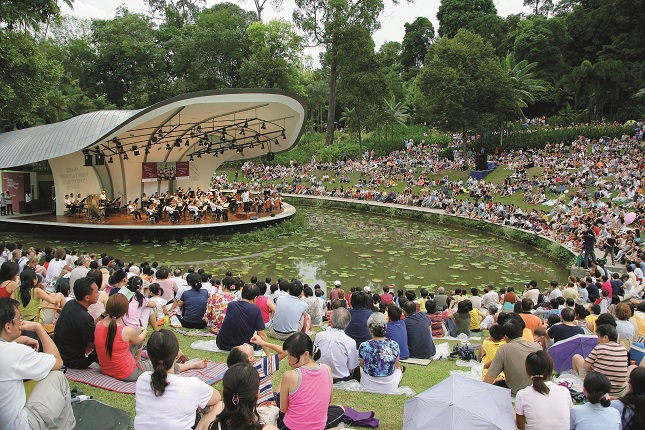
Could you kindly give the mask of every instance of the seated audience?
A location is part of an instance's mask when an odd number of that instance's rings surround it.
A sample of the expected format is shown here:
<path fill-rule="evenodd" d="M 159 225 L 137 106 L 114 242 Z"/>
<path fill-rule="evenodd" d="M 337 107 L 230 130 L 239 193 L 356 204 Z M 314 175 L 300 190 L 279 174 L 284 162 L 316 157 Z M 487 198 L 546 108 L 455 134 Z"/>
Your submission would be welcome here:
<path fill-rule="evenodd" d="M 352 307 L 349 310 L 351 317 L 351 321 L 345 329 L 345 333 L 355 340 L 357 350 L 362 342 L 371 339 L 371 335 L 367 326 L 367 320 L 373 314 L 371 296 L 362 291 L 356 291 L 351 295 L 350 299 Z"/>
<path fill-rule="evenodd" d="M 391 339 L 386 338 L 387 323 L 384 315 L 379 312 L 375 312 L 368 319 L 367 324 L 373 339 L 364 342 L 360 345 L 358 354 L 361 371 L 361 385 L 366 391 L 374 393 L 382 393 L 386 394 L 395 392 L 401 380 L 405 367 L 401 366 L 399 362 L 399 358 L 400 352 L 398 343 Z"/>
<path fill-rule="evenodd" d="M 271 325 L 268 330 L 268 335 L 275 339 L 285 340 L 294 333 L 305 329 L 305 315 L 308 305 L 300 299 L 303 289 L 302 282 L 295 280 L 288 285 L 288 295 L 284 295 L 277 298 L 276 303 L 276 311 Z"/>
<path fill-rule="evenodd" d="M 44 290 L 37 274 L 34 271 L 28 270 L 22 272 L 20 276 L 20 288 L 15 291 L 14 298 L 19 302 L 18 307 L 19 312 L 25 320 L 40 322 L 36 320 L 38 314 L 38 310 L 42 305 L 42 301 L 48 302 L 50 306 L 62 308 L 66 302 L 65 297 L 60 293 L 49 293 Z"/>
<path fill-rule="evenodd" d="M 388 318 L 386 334 L 387 339 L 393 340 L 399 345 L 400 355 L 400 359 L 404 360 L 409 358 L 409 350 L 407 340 L 407 330 L 405 324 L 401 319 L 402 314 L 402 310 L 395 305 L 388 305 L 387 310 Z M 429 300 L 424 303 L 427 309 Z M 434 302 L 429 307 L 432 309 Z"/>
<path fill-rule="evenodd" d="M 436 349 L 432 339 L 432 336 L 426 313 L 420 313 L 416 312 L 416 303 L 408 301 L 403 304 L 403 310 L 405 314 L 404 324 L 405 323 L 408 340 L 408 346 L 411 358 L 417 358 L 428 359 L 433 357 L 436 353 Z"/>
<path fill-rule="evenodd" d="M 499 348 L 504 344 L 505 344 L 503 332 L 501 325 L 497 324 L 493 324 L 490 328 L 489 332 L 490 336 L 482 342 L 482 345 L 478 352 L 478 360 L 485 366 L 493 360 Z M 482 379 L 487 373 L 489 368 L 484 367 L 482 374 Z M 503 381 L 504 377 L 503 372 L 496 378 Z"/>
<path fill-rule="evenodd" d="M 583 328 L 577 325 L 575 321 L 575 311 L 571 308 L 564 308 L 561 313 L 562 322 L 549 327 L 547 331 L 549 337 L 556 343 L 579 334 L 584 334 Z"/>
<path fill-rule="evenodd" d="M 610 397 L 611 383 L 605 375 L 597 372 L 589 372 L 584 380 L 583 387 L 583 391 L 587 399 L 587 403 L 574 406 L 571 411 L 570 430 L 589 430 L 598 429 L 617 430 L 621 429 L 621 420 L 620 413 L 614 408 L 610 408 L 611 402 Z"/>
<path fill-rule="evenodd" d="M 152 334 L 148 340 L 147 349 L 151 369 L 147 369 L 137 380 L 135 397 L 136 407 L 134 426 L 137 430 L 176 429 L 182 429 L 189 430 L 195 426 L 197 409 L 204 410 L 210 406 L 210 411 L 203 414 L 196 428 L 202 429 L 215 419 L 219 411 L 217 407 L 220 403 L 221 397 L 219 392 L 204 382 L 194 377 L 180 377 L 175 374 L 179 371 L 178 359 L 180 355 L 179 343 L 175 335 L 171 331 L 163 329 Z"/>
<path fill-rule="evenodd" d="M 84 369 L 98 360 L 94 345 L 95 320 L 88 312 L 89 305 L 96 304 L 99 298 L 98 288 L 93 278 L 89 277 L 78 278 L 73 286 L 76 299 L 69 302 L 63 309 L 57 321 L 54 333 L 54 339 L 66 367 L 76 369 Z"/>
<path fill-rule="evenodd" d="M 4 296 L 0 301 L 0 429 L 27 429 L 32 428 L 62 430 L 74 429 L 76 423 L 70 401 L 70 389 L 64 374 L 58 371 L 63 365 L 58 349 L 41 324 L 30 321 L 25 321 L 18 311 L 18 301 Z M 24 380 L 32 380 L 36 381 L 29 397 L 26 396 Z M 38 352 L 39 343 L 35 339 L 22 335 L 23 331 L 35 332 L 40 343 L 42 352 Z"/>
<path fill-rule="evenodd" d="M 223 323 L 226 314 L 228 303 L 238 299 L 231 291 L 235 284 L 235 280 L 228 275 L 221 280 L 221 292 L 217 292 L 208 299 L 206 311 L 203 317 L 206 321 L 211 333 L 217 335 Z M 201 284 L 201 278 L 197 273 L 188 274 L 187 281 L 191 286 L 198 282 Z M 197 314 L 190 318 L 197 320 Z"/>
<path fill-rule="evenodd" d="M 320 351 L 313 344 L 309 336 L 301 331 L 297 331 L 284 342 L 283 348 L 288 354 L 288 363 L 293 370 L 289 370 L 284 373 L 281 383 L 279 402 L 280 412 L 278 423 L 278 428 L 322 430 L 336 426 L 341 421 L 344 414 L 342 407 L 330 405 L 333 393 L 331 369 L 326 365 L 315 363 L 320 357 Z"/>
<path fill-rule="evenodd" d="M 595 371 L 599 372 L 608 377 L 611 382 L 612 388 L 610 394 L 617 397 L 624 395 L 627 387 L 628 366 L 627 357 L 627 350 L 621 345 L 617 343 L 618 335 L 615 327 L 608 324 L 602 324 L 597 326 L 596 333 L 598 340 L 598 344 L 586 358 L 576 353 L 572 359 L 573 370 L 577 372 L 582 380 L 585 378 L 588 372 Z"/>
<path fill-rule="evenodd" d="M 360 379 L 358 355 L 356 348 L 355 341 L 344 332 L 351 319 L 350 313 L 347 309 L 340 307 L 331 312 L 331 325 L 329 329 L 317 333 L 314 340 L 314 344 L 320 351 L 321 355 L 318 362 L 327 365 L 331 369 L 334 383 L 354 379 Z"/>
<path fill-rule="evenodd" d="M 527 354 L 525 362 L 525 371 L 531 382 L 529 386 L 518 391 L 515 401 L 516 422 L 518 430 L 541 429 L 569 430 L 570 418 L 570 411 L 573 405 L 568 388 L 550 382 L 553 372 L 553 362 L 551 358 L 546 352 L 540 350 Z"/>
<path fill-rule="evenodd" d="M 257 401 L 260 379 L 255 369 L 249 363 L 238 363 L 231 366 L 224 375 L 222 382 L 222 401 L 213 409 L 217 414 L 214 421 L 208 426 L 208 430 L 231 430 L 235 429 L 256 430 L 278 430 L 276 426 L 264 425 L 261 421 L 257 409 Z"/>
<path fill-rule="evenodd" d="M 18 277 L 20 272 L 18 264 L 13 261 L 5 261 L 0 268 L 0 298 L 7 297 L 12 297 L 15 291 L 19 289 Z"/>
<path fill-rule="evenodd" d="M 171 310 L 179 306 L 182 310 L 182 314 L 179 318 L 181 325 L 186 328 L 202 329 L 206 327 L 207 323 L 204 319 L 209 301 L 208 291 L 201 288 L 202 284 L 202 277 L 196 273 L 192 273 L 187 276 L 187 281 L 190 288 L 182 293 L 182 297 L 174 301 L 172 305 Z M 222 314 L 222 323 L 225 316 Z M 221 325 L 221 323 L 218 327 L 218 332 Z"/>
<path fill-rule="evenodd" d="M 219 349 L 228 351 L 237 346 L 242 345 L 252 338 L 255 333 L 264 340 L 268 342 L 261 310 L 256 304 L 257 299 L 259 295 L 259 288 L 254 284 L 246 284 L 242 289 L 242 299 L 228 303 L 227 312 L 221 328 L 216 338 L 216 343 Z"/>
<path fill-rule="evenodd" d="M 636 367 L 631 372 L 629 376 L 629 388 L 624 396 L 616 400 L 612 400 L 611 405 L 613 408 L 617 409 L 621 417 L 622 430 L 639 430 L 645 428 L 645 368 L 641 367 Z"/>

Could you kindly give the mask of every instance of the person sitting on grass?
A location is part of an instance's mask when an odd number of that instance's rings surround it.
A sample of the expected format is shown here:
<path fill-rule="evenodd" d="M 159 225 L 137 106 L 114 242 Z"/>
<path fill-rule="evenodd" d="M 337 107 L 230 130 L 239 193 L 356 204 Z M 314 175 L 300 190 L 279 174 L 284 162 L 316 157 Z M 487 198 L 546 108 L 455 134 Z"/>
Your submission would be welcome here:
<path fill-rule="evenodd" d="M 490 327 L 489 332 L 490 336 L 482 342 L 482 345 L 478 352 L 478 359 L 484 366 L 492 361 L 501 345 L 505 344 L 504 336 L 502 326 L 498 324 L 494 324 Z M 482 373 L 482 378 L 486 376 L 489 368 L 485 367 Z M 505 378 L 503 372 L 498 375 L 497 379 L 502 380 Z"/>
<path fill-rule="evenodd" d="M 128 310 L 129 302 L 123 294 L 116 294 L 109 298 L 106 307 L 106 318 L 97 325 L 95 331 L 95 345 L 102 374 L 127 382 L 135 382 L 144 371 L 154 371 L 156 363 L 141 358 L 143 342 L 147 335 L 147 331 L 139 328 L 128 327 L 123 324 L 122 320 Z M 205 368 L 207 363 L 203 361 L 193 362 L 194 363 L 179 364 L 175 369 L 177 373 L 193 368 Z"/>
<path fill-rule="evenodd" d="M 148 357 L 152 368 L 143 372 L 137 380 L 135 397 L 136 407 L 134 426 L 137 430 L 156 429 L 191 429 L 195 424 L 196 410 L 204 410 L 211 406 L 210 411 L 203 414 L 196 428 L 202 429 L 215 419 L 219 410 L 215 407 L 220 404 L 221 397 L 219 392 L 204 382 L 194 377 L 178 377 L 179 365 L 177 361 L 180 355 L 179 343 L 174 333 L 165 329 L 161 329 L 150 336 L 147 346 Z"/>
<path fill-rule="evenodd" d="M 326 364 L 331 368 L 334 382 L 347 381 L 353 379 L 360 379 L 359 361 L 355 341 L 350 337 L 345 334 L 344 329 L 349 323 L 351 319 L 350 313 L 347 309 L 340 307 L 331 312 L 331 327 L 316 334 L 314 341 L 314 345 L 318 347 L 321 353 L 321 357 L 318 361 L 322 364 Z"/>
<path fill-rule="evenodd" d="M 31 428 L 61 430 L 74 429 L 75 419 L 71 406 L 69 385 L 63 373 L 58 371 L 64 364 L 56 346 L 40 323 L 24 320 L 18 311 L 18 301 L 4 296 L 0 301 L 0 429 L 27 429 Z M 29 396 L 25 392 L 25 380 L 32 380 L 36 382 Z M 41 346 L 42 352 L 38 352 L 38 340 L 22 335 L 23 331 L 35 332 Z"/>
<path fill-rule="evenodd" d="M 597 372 L 589 372 L 584 380 L 583 391 L 588 401 L 584 404 L 575 406 L 571 409 L 570 430 L 591 430 L 596 429 L 619 430 L 621 427 L 621 420 L 620 413 L 614 408 L 609 407 L 611 404 L 609 393 L 611 390 L 611 383 L 605 375 Z"/>
<path fill-rule="evenodd" d="M 236 347 L 231 350 L 227 358 L 227 365 L 229 368 L 238 363 L 243 363 L 248 362 L 255 368 L 260 378 L 260 393 L 257 400 L 257 407 L 276 406 L 278 401 L 279 392 L 274 393 L 272 386 L 272 374 L 278 370 L 280 361 L 287 356 L 287 352 L 283 350 L 282 346 L 267 342 L 261 337 L 255 335 L 248 341 L 254 344 L 274 351 L 277 353 L 255 359 L 253 346 L 249 343 L 244 344 Z"/>
<path fill-rule="evenodd" d="M 233 430 L 237 429 L 252 430 L 279 430 L 275 426 L 263 424 L 257 410 L 257 401 L 259 393 L 260 378 L 254 368 L 248 363 L 237 363 L 227 369 L 222 381 L 222 400 L 214 409 L 217 414 L 214 421 L 208 426 L 208 430 Z M 202 428 L 200 423 L 196 429 Z"/>
<path fill-rule="evenodd" d="M 60 293 L 48 293 L 43 289 L 38 276 L 34 271 L 26 270 L 21 273 L 20 278 L 20 288 L 14 292 L 14 298 L 19 302 L 18 309 L 20 314 L 28 321 L 36 321 L 38 310 L 42 305 L 42 300 L 53 306 L 62 308 L 66 302 L 64 296 Z"/>
<path fill-rule="evenodd" d="M 174 308 L 179 307 L 182 309 L 182 316 L 178 318 L 183 328 L 187 328 L 202 329 L 206 327 L 208 323 L 204 320 L 209 302 L 209 296 L 207 291 L 201 288 L 202 282 L 201 276 L 197 273 L 192 273 L 187 276 L 188 285 L 192 288 L 183 292 L 182 297 L 174 301 L 170 310 L 174 310 Z M 221 314 L 221 323 L 217 327 L 218 333 L 225 314 Z M 219 295 L 214 294 L 213 298 Z"/>
<path fill-rule="evenodd" d="M 367 325 L 372 335 L 372 339 L 361 344 L 359 348 L 359 361 L 361 369 L 361 386 L 368 392 L 389 394 L 395 392 L 402 378 L 405 367 L 400 365 L 399 358 L 400 352 L 398 343 L 391 339 L 386 338 L 387 323 L 384 315 L 379 312 L 375 312 L 368 318 Z"/>
<path fill-rule="evenodd" d="M 621 417 L 622 427 L 623 430 L 637 430 L 645 428 L 645 367 L 637 367 L 632 370 L 629 377 L 629 389 L 624 396 L 616 400 L 612 400 L 611 405 L 613 408 L 617 409 Z"/>
<path fill-rule="evenodd" d="M 525 370 L 532 384 L 518 391 L 515 402 L 516 420 L 518 430 L 539 429 L 547 428 L 551 430 L 569 430 L 570 420 L 570 411 L 573 405 L 569 391 L 566 387 L 557 385 L 551 381 L 553 370 L 553 361 L 546 351 L 539 350 L 528 355 L 525 361 Z"/>
<path fill-rule="evenodd" d="M 121 290 L 129 299 L 129 305 L 127 313 L 123 318 L 124 325 L 143 330 L 150 324 L 154 331 L 158 330 L 156 314 L 156 303 L 144 296 L 142 292 L 143 282 L 142 278 L 133 275 L 127 282 L 127 289 Z"/>
<path fill-rule="evenodd" d="M 345 410 L 339 406 L 331 405 L 333 391 L 331 370 L 328 366 L 316 363 L 316 360 L 320 358 L 320 350 L 313 345 L 310 337 L 301 331 L 297 331 L 284 342 L 283 348 L 288 354 L 288 362 L 292 369 L 285 372 L 282 379 L 279 400 L 280 414 L 278 418 L 278 427 L 282 429 L 300 429 L 321 430 L 335 427 L 341 421 Z"/>
<path fill-rule="evenodd" d="M 403 304 L 402 308 L 406 316 L 404 320 L 408 339 L 408 346 L 411 358 L 417 358 L 428 359 L 432 357 L 436 354 L 436 349 L 433 342 L 429 322 L 426 314 L 416 312 L 416 303 L 408 301 Z"/>
<path fill-rule="evenodd" d="M 393 340 L 399 345 L 400 353 L 400 359 L 404 360 L 409 358 L 410 355 L 407 341 L 407 330 L 405 324 L 401 319 L 402 314 L 402 310 L 394 304 L 387 306 L 387 313 L 389 320 L 387 324 L 386 338 Z M 426 301 L 425 306 L 431 310 L 435 307 L 436 308 L 433 301 Z M 428 314 L 428 318 L 432 315 Z"/>

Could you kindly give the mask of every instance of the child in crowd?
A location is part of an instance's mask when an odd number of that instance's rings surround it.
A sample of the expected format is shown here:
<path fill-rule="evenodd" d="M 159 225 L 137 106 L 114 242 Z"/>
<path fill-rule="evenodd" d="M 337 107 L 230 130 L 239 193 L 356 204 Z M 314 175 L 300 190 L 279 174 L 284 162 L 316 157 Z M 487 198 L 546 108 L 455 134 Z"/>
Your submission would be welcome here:
<path fill-rule="evenodd" d="M 165 316 L 169 314 L 167 307 L 167 301 L 161 297 L 163 290 L 158 283 L 151 283 L 148 287 L 150 294 L 150 298 L 154 301 L 156 309 L 156 315 L 157 325 L 160 326 L 164 325 L 164 320 Z"/>
<path fill-rule="evenodd" d="M 490 306 L 489 306 L 487 315 L 481 323 L 480 326 L 482 330 L 489 330 L 492 325 L 496 323 L 496 320 L 498 311 L 498 307 L 496 305 L 492 305 Z M 434 338 L 434 334 L 433 332 L 433 336 Z"/>
<path fill-rule="evenodd" d="M 601 297 L 594 303 L 600 306 L 600 314 L 607 313 L 611 304 L 611 299 L 609 298 L 609 294 L 608 290 L 602 290 L 601 293 Z"/>
<path fill-rule="evenodd" d="M 478 360 L 484 365 L 492 361 L 501 345 L 506 343 L 503 339 L 504 336 L 502 330 L 502 326 L 498 324 L 494 324 L 490 327 L 489 332 L 490 336 L 482 342 L 482 345 L 478 352 Z M 482 379 L 488 373 L 488 368 L 484 368 L 482 374 Z M 505 379 L 503 371 L 497 378 L 499 380 Z"/>
<path fill-rule="evenodd" d="M 598 372 L 591 372 L 586 375 L 583 385 L 583 391 L 588 401 L 587 403 L 575 406 L 571 409 L 570 430 L 592 430 L 596 429 L 617 430 L 621 429 L 621 420 L 620 413 L 616 409 L 609 407 L 611 404 L 610 396 L 611 384 L 610 380 L 604 375 Z"/>
<path fill-rule="evenodd" d="M 547 341 L 548 339 L 547 332 L 546 328 L 542 326 L 537 326 L 539 327 L 536 327 L 533 333 L 534 338 L 534 342 L 540 345 L 540 346 L 545 352 L 547 349 Z"/>

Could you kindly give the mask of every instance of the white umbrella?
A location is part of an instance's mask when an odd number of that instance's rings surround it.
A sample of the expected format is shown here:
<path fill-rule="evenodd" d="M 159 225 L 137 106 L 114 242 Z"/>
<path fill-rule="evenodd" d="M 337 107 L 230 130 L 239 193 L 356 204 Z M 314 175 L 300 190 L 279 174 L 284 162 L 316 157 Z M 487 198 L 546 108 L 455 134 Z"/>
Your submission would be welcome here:
<path fill-rule="evenodd" d="M 404 415 L 403 430 L 497 430 L 515 430 L 514 414 L 511 402 L 511 393 L 509 389 L 499 387 L 459 375 L 452 375 L 447 379 L 406 401 L 404 407 Z"/>

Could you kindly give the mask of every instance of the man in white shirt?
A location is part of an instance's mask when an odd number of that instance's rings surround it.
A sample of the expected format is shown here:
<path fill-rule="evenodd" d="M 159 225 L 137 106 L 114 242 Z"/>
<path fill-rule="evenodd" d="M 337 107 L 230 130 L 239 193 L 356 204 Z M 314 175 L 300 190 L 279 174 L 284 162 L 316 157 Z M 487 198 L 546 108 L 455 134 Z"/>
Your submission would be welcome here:
<path fill-rule="evenodd" d="M 486 309 L 490 308 L 490 306 L 499 304 L 499 297 L 498 293 L 494 291 L 494 285 L 491 283 L 486 286 L 487 291 L 482 297 L 481 305 L 482 309 Z"/>
<path fill-rule="evenodd" d="M 17 308 L 18 302 L 10 298 L 0 298 L 0 428 L 10 430 L 37 429 L 71 429 L 75 427 L 75 420 L 71 406 L 69 385 L 63 373 L 56 371 L 64 365 L 58 349 L 41 324 L 22 320 Z M 35 331 L 41 343 L 43 352 L 37 352 L 39 342 L 22 334 L 22 330 Z M 26 397 L 24 380 L 37 380 L 28 399 Z"/>
<path fill-rule="evenodd" d="M 537 288 L 537 282 L 534 280 L 532 280 L 525 284 L 526 288 L 522 296 L 524 298 L 530 298 L 533 302 L 534 303 L 538 303 L 539 294 L 539 290 Z"/>
<path fill-rule="evenodd" d="M 548 299 L 549 301 L 551 300 L 559 298 L 557 297 L 562 297 L 562 292 L 559 288 L 557 282 L 558 281 L 551 281 L 550 285 L 551 291 Z"/>
<path fill-rule="evenodd" d="M 356 342 L 343 332 L 351 320 L 351 315 L 347 309 L 341 307 L 333 311 L 331 315 L 331 329 L 317 333 L 313 344 L 320 349 L 321 357 L 318 361 L 319 363 L 326 364 L 331 368 L 334 383 L 341 381 L 352 379 L 359 365 L 358 354 L 356 347 Z"/>

